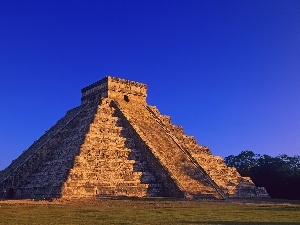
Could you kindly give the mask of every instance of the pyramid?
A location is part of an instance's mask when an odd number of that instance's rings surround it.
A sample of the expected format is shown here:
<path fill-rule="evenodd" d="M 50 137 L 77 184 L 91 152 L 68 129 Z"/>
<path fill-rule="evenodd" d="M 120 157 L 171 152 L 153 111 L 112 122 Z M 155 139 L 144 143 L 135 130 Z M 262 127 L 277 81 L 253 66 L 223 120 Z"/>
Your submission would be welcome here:
<path fill-rule="evenodd" d="M 241 177 L 235 168 L 227 167 L 222 158 L 218 156 L 214 156 L 208 148 L 197 143 L 194 137 L 185 135 L 183 128 L 172 124 L 169 116 L 162 115 L 155 106 L 151 106 L 146 103 L 146 96 L 147 86 L 141 83 L 108 76 L 82 89 L 81 105 L 71 110 L 6 168 L 0 172 L 0 195 L 4 198 L 21 198 L 40 199 L 63 198 L 84 198 L 108 196 L 157 197 L 170 197 L 192 199 L 202 198 L 223 199 L 234 197 L 269 197 L 264 188 L 255 186 L 249 177 Z"/>

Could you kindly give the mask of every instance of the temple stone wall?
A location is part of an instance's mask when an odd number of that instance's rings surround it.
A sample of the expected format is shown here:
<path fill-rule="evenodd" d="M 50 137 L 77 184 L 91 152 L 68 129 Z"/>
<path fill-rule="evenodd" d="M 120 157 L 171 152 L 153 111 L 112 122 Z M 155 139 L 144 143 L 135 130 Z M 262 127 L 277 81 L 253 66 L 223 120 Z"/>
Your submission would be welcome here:
<path fill-rule="evenodd" d="M 92 101 L 96 98 L 100 99 L 103 98 L 117 99 L 123 101 L 123 100 L 128 101 L 133 101 L 140 102 L 146 104 L 146 99 L 147 85 L 140 83 L 123 79 L 108 76 L 99 81 L 92 84 L 82 89 L 82 99 L 81 97 L 82 104 L 86 104 L 90 101 Z"/>

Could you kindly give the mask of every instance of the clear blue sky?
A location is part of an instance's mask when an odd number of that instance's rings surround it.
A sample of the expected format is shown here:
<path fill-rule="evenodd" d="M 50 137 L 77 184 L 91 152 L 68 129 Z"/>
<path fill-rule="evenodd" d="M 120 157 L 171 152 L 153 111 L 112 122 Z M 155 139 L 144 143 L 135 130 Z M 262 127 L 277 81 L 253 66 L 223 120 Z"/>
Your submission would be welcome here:
<path fill-rule="evenodd" d="M 171 116 L 174 124 L 183 126 L 187 134 L 195 136 L 199 143 L 210 147 L 214 155 L 227 156 L 231 154 L 237 154 L 244 150 L 251 150 L 256 153 L 274 155 L 282 154 L 295 155 L 300 153 L 300 1 L 284 0 L 280 1 L 274 0 L 215 0 L 157 1 L 153 0 L 99 1 L 46 1 L 0 0 L 0 73 L 1 77 L 0 100 L 0 169 L 5 168 L 70 109 L 80 104 L 81 89 L 109 74 L 115 76 L 148 84 L 148 104 L 157 106 L 162 113 Z"/>

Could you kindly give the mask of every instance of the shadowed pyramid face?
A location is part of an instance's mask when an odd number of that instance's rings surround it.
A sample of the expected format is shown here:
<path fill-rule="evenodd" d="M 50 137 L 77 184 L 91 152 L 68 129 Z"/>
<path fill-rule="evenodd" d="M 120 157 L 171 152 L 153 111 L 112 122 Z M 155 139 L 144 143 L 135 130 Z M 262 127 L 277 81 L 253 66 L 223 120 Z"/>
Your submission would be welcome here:
<path fill-rule="evenodd" d="M 173 125 L 169 117 L 160 114 L 156 107 L 146 105 L 146 85 L 139 83 L 109 76 L 87 87 L 82 89 L 82 99 L 81 105 L 71 110 L 37 141 L 0 174 L 0 196 L 8 198 L 80 198 L 100 196 L 133 196 L 137 197 L 160 196 L 170 196 L 180 198 L 213 198 L 217 199 L 231 197 L 264 197 L 269 196 L 264 189 L 255 187 L 250 178 L 242 178 L 234 168 L 228 168 L 220 157 L 213 156 L 208 148 L 198 145 L 194 137 L 188 136 L 184 133 L 182 127 Z"/>

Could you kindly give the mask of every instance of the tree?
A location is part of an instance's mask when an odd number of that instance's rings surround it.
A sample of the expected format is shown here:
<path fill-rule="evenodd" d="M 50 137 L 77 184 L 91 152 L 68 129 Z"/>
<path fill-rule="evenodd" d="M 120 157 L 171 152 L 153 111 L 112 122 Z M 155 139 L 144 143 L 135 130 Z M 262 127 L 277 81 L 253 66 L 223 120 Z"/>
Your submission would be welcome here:
<path fill-rule="evenodd" d="M 225 163 L 229 166 L 236 167 L 239 173 L 243 176 L 250 176 L 250 169 L 255 166 L 256 166 L 257 162 L 257 158 L 261 156 L 260 155 L 256 155 L 254 152 L 250 151 L 242 151 L 241 153 L 236 156 L 232 155 L 225 157 Z"/>
<path fill-rule="evenodd" d="M 251 151 L 242 151 L 239 155 L 235 156 L 231 155 L 227 157 L 225 157 L 225 161 L 228 166 L 232 166 L 236 167 L 239 172 L 242 176 L 248 176 L 252 179 L 256 186 L 261 186 L 265 187 L 270 196 L 274 198 L 300 199 L 300 156 L 294 156 L 292 157 L 284 154 L 276 157 L 272 157 L 268 155 L 263 155 L 255 154 Z"/>

